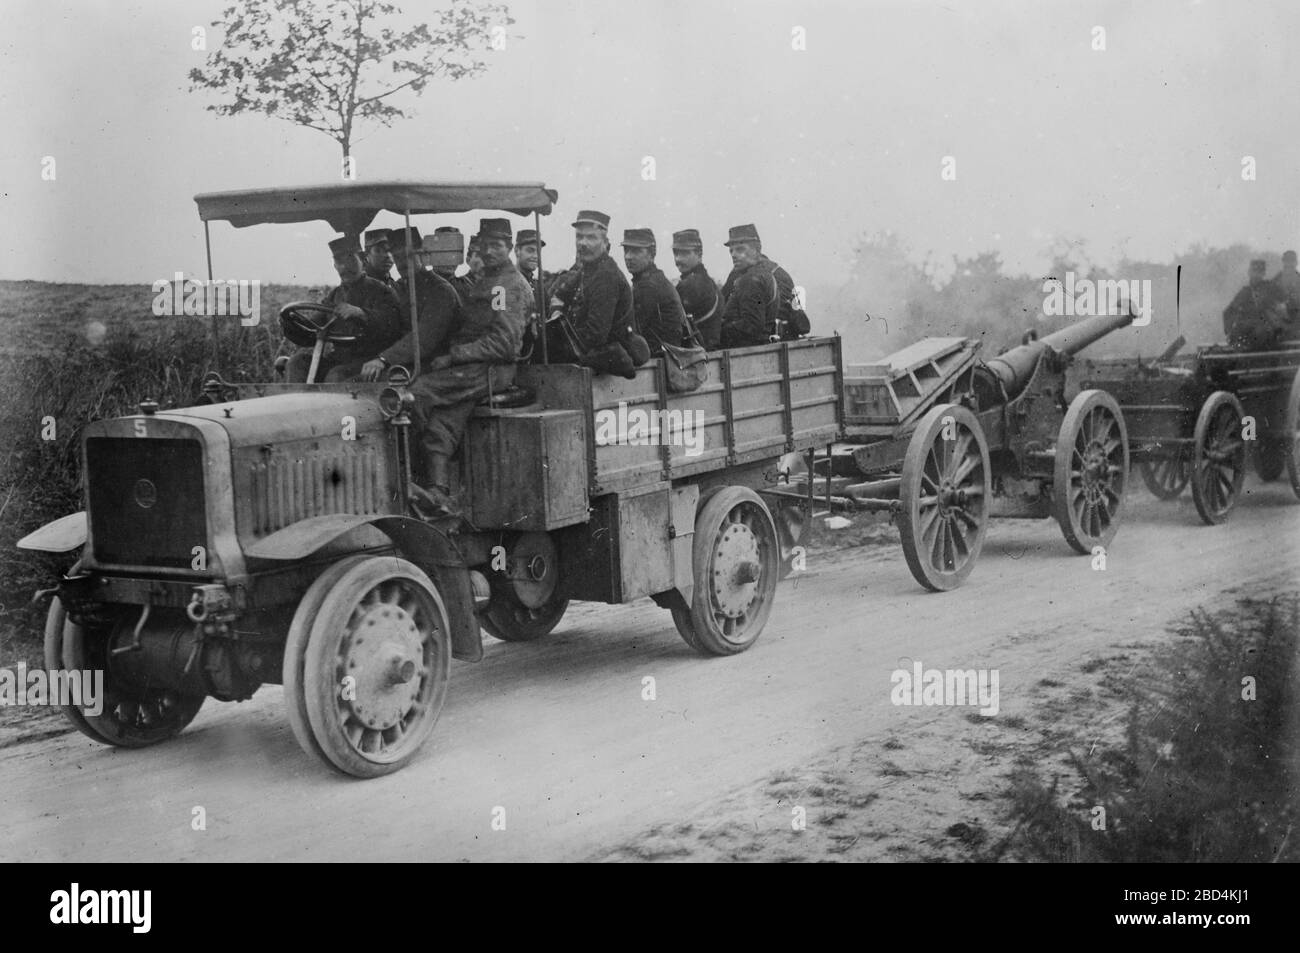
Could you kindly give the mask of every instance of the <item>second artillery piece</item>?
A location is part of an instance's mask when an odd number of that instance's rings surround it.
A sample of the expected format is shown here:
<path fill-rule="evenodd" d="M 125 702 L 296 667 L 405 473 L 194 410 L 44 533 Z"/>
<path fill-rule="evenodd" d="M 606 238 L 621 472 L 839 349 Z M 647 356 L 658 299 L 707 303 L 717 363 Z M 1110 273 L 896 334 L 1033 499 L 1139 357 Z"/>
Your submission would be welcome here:
<path fill-rule="evenodd" d="M 787 496 L 803 496 L 808 513 L 815 504 L 832 511 L 886 511 L 898 516 L 903 549 L 912 575 L 925 587 L 937 591 L 955 588 L 969 575 L 982 548 L 989 517 L 1056 518 L 1068 545 L 1086 555 L 1110 544 L 1121 519 L 1129 467 L 1128 441 L 1121 407 L 1107 392 L 1086 389 L 1067 401 L 1065 373 L 1077 351 L 1133 321 L 1133 314 L 1091 317 L 1040 339 L 1029 331 L 1021 345 L 985 362 L 979 359 L 980 342 L 964 338 L 927 338 L 875 364 L 851 366 L 845 377 L 845 439 L 822 454 L 808 453 L 808 471 L 777 491 Z"/>

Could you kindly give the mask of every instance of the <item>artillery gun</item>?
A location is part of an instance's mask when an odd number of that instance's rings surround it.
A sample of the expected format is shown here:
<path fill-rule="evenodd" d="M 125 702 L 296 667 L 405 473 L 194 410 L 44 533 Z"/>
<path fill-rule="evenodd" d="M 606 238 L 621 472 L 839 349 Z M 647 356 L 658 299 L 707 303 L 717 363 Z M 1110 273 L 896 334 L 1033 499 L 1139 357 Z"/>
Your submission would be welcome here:
<path fill-rule="evenodd" d="M 990 516 L 1026 518 L 1055 517 L 1069 546 L 1086 555 L 1110 544 L 1122 516 L 1129 464 L 1127 435 L 1120 405 L 1102 390 L 1085 390 L 1066 400 L 1066 371 L 1078 351 L 1133 321 L 1133 314 L 1089 318 L 1040 339 L 1031 330 L 1020 345 L 984 362 L 979 359 L 980 342 L 962 338 L 929 338 L 907 347 L 875 365 L 851 366 L 845 376 L 845 440 L 821 455 L 808 453 L 807 473 L 779 491 L 804 496 L 806 513 L 820 502 L 825 511 L 885 511 L 898 516 L 906 562 L 917 581 L 935 592 L 955 588 L 969 575 L 980 552 Z"/>

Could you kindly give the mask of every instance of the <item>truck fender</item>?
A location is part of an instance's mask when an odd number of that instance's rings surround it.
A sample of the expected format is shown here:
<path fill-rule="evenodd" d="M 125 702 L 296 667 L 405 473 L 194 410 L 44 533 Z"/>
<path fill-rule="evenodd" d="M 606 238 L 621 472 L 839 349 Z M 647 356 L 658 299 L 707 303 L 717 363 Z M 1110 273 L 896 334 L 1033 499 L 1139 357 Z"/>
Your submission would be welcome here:
<path fill-rule="evenodd" d="M 362 526 L 372 526 L 387 535 L 402 554 L 428 573 L 438 587 L 449 616 L 453 658 L 478 662 L 483 656 L 481 631 L 476 612 L 469 568 L 453 543 L 444 533 L 422 521 L 402 516 L 369 516 L 334 514 L 306 519 L 269 535 L 246 549 L 246 555 L 251 558 L 274 560 L 295 560 L 305 558 L 332 541 Z"/>
<path fill-rule="evenodd" d="M 18 549 L 56 553 L 64 553 L 84 546 L 87 539 L 87 516 L 85 510 L 63 517 L 45 525 L 19 540 L 16 545 Z"/>

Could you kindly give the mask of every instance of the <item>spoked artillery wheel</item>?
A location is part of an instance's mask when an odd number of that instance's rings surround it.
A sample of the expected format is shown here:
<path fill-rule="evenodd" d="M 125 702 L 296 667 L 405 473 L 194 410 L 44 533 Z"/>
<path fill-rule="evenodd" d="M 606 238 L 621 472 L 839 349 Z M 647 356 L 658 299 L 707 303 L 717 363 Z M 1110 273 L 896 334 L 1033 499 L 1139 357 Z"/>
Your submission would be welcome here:
<path fill-rule="evenodd" d="M 1180 452 L 1175 456 L 1144 460 L 1139 463 L 1139 471 L 1148 490 L 1158 499 L 1166 501 L 1173 500 L 1179 497 L 1190 480 L 1191 471 L 1190 462 L 1186 455 Z"/>
<path fill-rule="evenodd" d="M 1297 370 L 1288 394 L 1284 424 L 1286 436 L 1283 441 L 1286 451 L 1286 468 L 1293 492 L 1300 499 L 1300 370 Z"/>
<path fill-rule="evenodd" d="M 1067 542 L 1079 553 L 1090 554 L 1096 546 L 1107 547 L 1116 533 L 1122 516 L 1130 461 L 1126 428 L 1119 405 L 1107 392 L 1085 389 L 1070 403 L 1058 436 L 1054 465 L 1053 512 Z"/>
<path fill-rule="evenodd" d="M 982 548 L 988 525 L 988 503 L 991 491 L 991 470 L 987 442 L 975 415 L 962 405 L 947 404 L 934 407 L 922 418 L 912 436 L 905 455 L 900 488 L 900 534 L 906 561 L 916 581 L 934 592 L 956 588 L 971 572 Z"/>
<path fill-rule="evenodd" d="M 448 617 L 442 600 L 430 578 L 414 564 L 395 556 L 356 556 L 340 561 L 318 577 L 299 602 L 286 644 L 283 674 L 291 728 L 302 747 L 348 775 L 369 778 L 391 773 L 409 762 L 432 731 L 446 697 L 451 655 Z"/>
<path fill-rule="evenodd" d="M 102 708 L 98 714 L 91 714 L 85 708 L 70 704 L 61 706 L 66 717 L 81 732 L 97 742 L 123 747 L 144 747 L 169 739 L 184 729 L 197 714 L 206 697 L 186 695 L 168 688 L 140 688 L 126 682 L 114 673 L 108 654 L 113 631 L 88 630 L 69 619 L 57 595 L 48 611 L 44 637 L 44 658 L 46 670 L 52 676 L 58 671 L 89 673 L 94 670 L 104 672 Z M 83 702 L 91 701 L 84 693 L 92 687 L 83 677 Z"/>
<path fill-rule="evenodd" d="M 488 607 L 480 616 L 481 627 L 498 639 L 511 642 L 533 641 L 550 633 L 562 619 L 569 601 L 556 595 L 559 578 L 559 560 L 552 538 L 544 532 L 522 533 L 509 547 L 509 559 L 514 567 L 511 577 L 497 571 L 488 573 L 491 598 Z"/>
<path fill-rule="evenodd" d="M 1201 408 L 1195 427 L 1192 473 L 1192 494 L 1197 511 L 1205 524 L 1214 525 L 1224 522 L 1237 501 L 1245 474 L 1247 450 L 1242 434 L 1243 409 L 1237 398 L 1227 391 L 1215 391 Z"/>
<path fill-rule="evenodd" d="M 684 641 L 703 654 L 719 656 L 737 654 L 751 647 L 760 635 L 772 609 L 780 568 L 780 548 L 775 526 L 766 505 L 751 489 L 730 485 L 712 494 L 702 503 L 695 520 L 692 563 L 694 589 L 691 607 L 679 606 L 672 608 L 672 618 Z"/>

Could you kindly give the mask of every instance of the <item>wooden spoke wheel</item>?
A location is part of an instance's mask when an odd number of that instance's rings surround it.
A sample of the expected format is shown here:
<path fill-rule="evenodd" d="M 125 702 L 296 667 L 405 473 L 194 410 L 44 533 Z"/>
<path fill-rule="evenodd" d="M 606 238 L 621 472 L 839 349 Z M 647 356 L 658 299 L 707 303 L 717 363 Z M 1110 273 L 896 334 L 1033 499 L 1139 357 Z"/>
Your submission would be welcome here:
<path fill-rule="evenodd" d="M 1242 436 L 1243 409 L 1237 398 L 1229 392 L 1217 391 L 1212 394 L 1201 408 L 1195 427 L 1192 484 L 1193 499 L 1198 512 L 1204 522 L 1211 525 L 1222 523 L 1236 504 L 1245 474 L 1247 449 Z"/>
<path fill-rule="evenodd" d="M 932 591 L 947 591 L 960 585 L 972 570 L 982 548 L 988 525 L 988 503 L 991 493 L 991 471 L 987 441 L 973 412 L 957 404 L 947 404 L 934 407 L 920 420 L 905 453 L 900 488 L 900 534 L 906 561 L 916 581 Z"/>
<path fill-rule="evenodd" d="M 1107 392 L 1085 389 L 1069 404 L 1058 438 L 1054 465 L 1053 512 L 1067 542 L 1078 552 L 1089 555 L 1096 546 L 1107 547 L 1116 533 L 1122 516 L 1130 461 L 1126 429 L 1119 405 Z"/>
<path fill-rule="evenodd" d="M 361 556 L 342 561 L 316 581 L 301 602 L 286 647 L 284 670 L 292 725 L 305 713 L 312 745 L 302 746 L 344 773 L 359 777 L 374 777 L 390 773 L 409 763 L 432 731 L 445 700 L 451 660 L 449 624 L 444 604 L 432 580 L 415 565 L 397 556 Z"/>
<path fill-rule="evenodd" d="M 1286 469 L 1287 454 L 1291 448 L 1286 441 L 1268 437 L 1263 437 L 1255 441 L 1251 455 L 1254 469 L 1262 482 L 1271 482 L 1278 479 Z"/>
<path fill-rule="evenodd" d="M 693 599 L 690 608 L 681 605 L 672 609 L 674 623 L 687 644 L 704 654 L 719 656 L 737 654 L 751 647 L 760 635 L 771 612 L 780 568 L 780 545 L 770 512 L 756 493 L 745 487 L 727 486 L 704 499 L 696 515 L 693 545 Z"/>
<path fill-rule="evenodd" d="M 186 695 L 169 688 L 141 689 L 115 675 L 110 663 L 109 650 L 111 632 L 99 629 L 89 630 L 69 620 L 57 595 L 52 601 L 47 617 L 44 640 L 44 660 L 48 673 L 103 671 L 103 698 L 100 712 L 92 715 L 85 706 L 67 705 L 61 706 L 68 720 L 85 735 L 102 743 L 123 747 L 145 747 L 169 739 L 184 729 L 197 714 L 206 696 Z M 83 679 L 83 693 L 89 688 Z"/>
<path fill-rule="evenodd" d="M 1184 453 L 1176 456 L 1166 457 L 1140 461 L 1138 468 L 1144 483 L 1149 491 L 1158 499 L 1167 501 L 1177 499 L 1181 494 L 1190 480 L 1191 471 L 1190 462 Z"/>
<path fill-rule="evenodd" d="M 1296 497 L 1300 499 L 1300 370 L 1297 370 L 1288 394 L 1284 425 L 1286 435 L 1282 441 L 1285 451 L 1285 464 L 1292 490 Z"/>
<path fill-rule="evenodd" d="M 510 574 L 492 570 L 487 573 L 491 594 L 489 605 L 480 616 L 480 624 L 488 633 L 503 641 L 518 642 L 534 641 L 550 633 L 560 622 L 570 601 L 556 595 L 559 578 L 559 560 L 551 536 L 542 532 L 521 533 L 508 547 L 508 559 L 511 565 Z"/>

